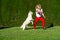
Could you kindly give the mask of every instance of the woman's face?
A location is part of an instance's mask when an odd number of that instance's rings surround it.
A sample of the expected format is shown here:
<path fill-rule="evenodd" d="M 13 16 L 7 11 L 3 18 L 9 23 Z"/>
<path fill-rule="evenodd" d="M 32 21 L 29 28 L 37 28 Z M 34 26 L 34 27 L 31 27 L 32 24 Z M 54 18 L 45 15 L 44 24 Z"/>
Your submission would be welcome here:
<path fill-rule="evenodd" d="M 41 6 L 38 5 L 37 8 L 40 9 L 41 9 Z"/>

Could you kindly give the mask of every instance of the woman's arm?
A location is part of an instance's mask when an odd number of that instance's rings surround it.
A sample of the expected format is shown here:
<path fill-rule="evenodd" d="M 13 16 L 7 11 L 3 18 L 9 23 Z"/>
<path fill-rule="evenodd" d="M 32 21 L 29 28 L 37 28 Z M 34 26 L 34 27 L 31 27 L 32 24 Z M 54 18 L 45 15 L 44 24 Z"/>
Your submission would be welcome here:
<path fill-rule="evenodd" d="M 45 19 L 46 18 L 43 12 L 42 15 Z"/>

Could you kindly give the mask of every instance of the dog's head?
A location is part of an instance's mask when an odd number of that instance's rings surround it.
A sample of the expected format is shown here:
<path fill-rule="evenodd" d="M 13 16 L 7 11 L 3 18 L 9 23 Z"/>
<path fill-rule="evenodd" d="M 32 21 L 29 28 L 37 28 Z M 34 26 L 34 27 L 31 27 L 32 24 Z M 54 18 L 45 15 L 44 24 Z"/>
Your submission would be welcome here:
<path fill-rule="evenodd" d="M 31 11 L 29 11 L 28 15 L 33 15 L 33 12 Z"/>

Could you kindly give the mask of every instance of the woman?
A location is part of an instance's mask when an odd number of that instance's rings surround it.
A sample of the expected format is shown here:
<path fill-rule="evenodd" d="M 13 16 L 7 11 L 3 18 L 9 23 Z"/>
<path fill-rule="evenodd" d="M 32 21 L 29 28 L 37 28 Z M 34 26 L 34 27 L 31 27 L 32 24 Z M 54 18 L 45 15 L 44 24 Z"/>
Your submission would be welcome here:
<path fill-rule="evenodd" d="M 42 9 L 40 4 L 36 5 L 35 9 L 36 9 L 36 17 L 34 22 L 34 29 L 36 29 L 36 25 L 38 21 L 41 21 L 42 22 L 42 27 L 44 29 L 45 28 L 45 20 L 44 20 L 45 17 Z M 43 17 L 42 17 L 43 16 Z M 44 17 L 44 18 L 43 18 Z"/>

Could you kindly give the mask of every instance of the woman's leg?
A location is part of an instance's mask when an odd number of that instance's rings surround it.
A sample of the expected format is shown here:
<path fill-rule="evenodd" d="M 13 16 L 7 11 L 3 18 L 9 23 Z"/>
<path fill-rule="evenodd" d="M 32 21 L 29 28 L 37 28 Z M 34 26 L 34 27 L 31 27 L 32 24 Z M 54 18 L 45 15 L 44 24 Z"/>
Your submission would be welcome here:
<path fill-rule="evenodd" d="M 34 23 L 34 29 L 36 29 L 36 25 L 39 19 L 40 18 L 36 17 Z"/>
<path fill-rule="evenodd" d="M 42 23 L 42 27 L 44 30 L 45 26 L 45 22 L 44 18 L 40 17 L 39 19 Z"/>

